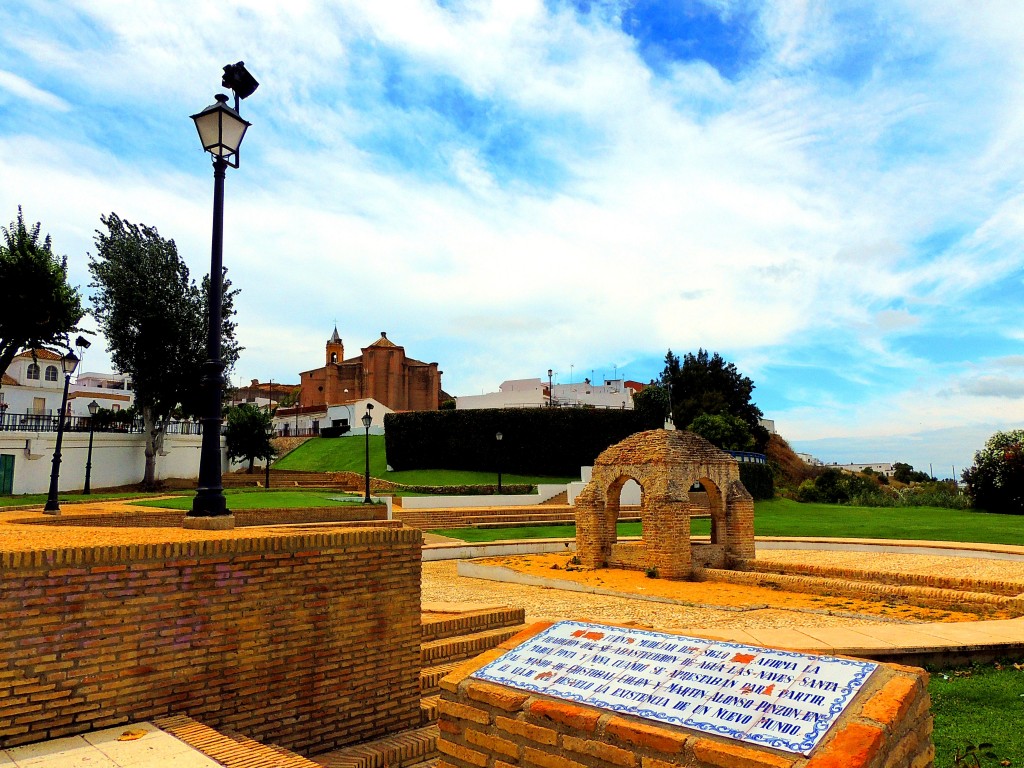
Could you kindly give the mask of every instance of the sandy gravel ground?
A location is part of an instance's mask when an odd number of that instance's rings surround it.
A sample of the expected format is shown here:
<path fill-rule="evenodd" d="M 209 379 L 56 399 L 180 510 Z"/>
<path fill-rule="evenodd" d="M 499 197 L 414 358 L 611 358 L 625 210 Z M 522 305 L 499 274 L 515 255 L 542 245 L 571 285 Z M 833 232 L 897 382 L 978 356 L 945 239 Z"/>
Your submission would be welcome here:
<path fill-rule="evenodd" d="M 816 604 L 785 600 L 779 601 L 795 607 L 688 607 L 624 598 L 588 594 L 459 577 L 455 561 L 424 562 L 422 585 L 424 602 L 457 602 L 502 604 L 524 608 L 529 619 L 585 618 L 594 620 L 675 628 L 711 627 L 761 628 L 846 626 L 850 627 L 883 624 L 934 621 L 939 618 L 933 610 L 915 615 L 870 615 L 859 611 L 855 601 L 823 601 Z M 778 562 L 806 562 L 889 572 L 960 575 L 967 574 L 979 578 L 1024 582 L 1024 562 L 938 556 L 795 550 L 772 550 L 763 552 L 762 559 Z M 567 574 L 560 571 L 550 571 L 552 578 L 564 578 Z M 948 615 L 947 619 L 974 619 L 963 615 Z M 495 563 L 508 558 L 495 558 Z M 682 599 L 692 600 L 692 594 Z"/>
<path fill-rule="evenodd" d="M 1024 592 L 1024 561 L 1017 561 L 977 558 L 924 555 L 885 554 L 852 551 L 762 550 L 756 559 L 787 564 L 812 562 L 818 564 L 890 573 L 955 576 L 1020 583 Z"/>

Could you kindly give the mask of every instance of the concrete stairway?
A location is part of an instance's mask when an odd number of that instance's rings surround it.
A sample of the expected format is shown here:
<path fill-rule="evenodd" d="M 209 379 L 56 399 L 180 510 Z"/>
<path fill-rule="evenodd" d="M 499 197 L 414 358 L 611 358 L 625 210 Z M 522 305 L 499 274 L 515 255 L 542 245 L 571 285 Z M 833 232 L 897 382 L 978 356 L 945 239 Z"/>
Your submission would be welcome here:
<path fill-rule="evenodd" d="M 438 757 L 436 746 L 438 732 L 436 724 L 439 695 L 439 681 L 461 662 L 497 645 L 519 632 L 524 626 L 525 617 L 523 609 L 499 608 L 486 608 L 451 612 L 425 611 L 422 620 L 421 669 L 420 675 L 422 727 L 361 744 L 318 755 L 309 759 L 326 768 L 432 768 Z"/>
<path fill-rule="evenodd" d="M 358 490 L 363 486 L 357 487 L 345 473 L 319 472 L 312 472 L 271 469 L 270 485 L 271 489 L 318 488 L 353 491 Z M 250 474 L 243 472 L 225 473 L 222 478 L 223 487 L 255 487 L 258 483 L 261 487 L 265 480 L 265 472 L 261 470 Z"/>

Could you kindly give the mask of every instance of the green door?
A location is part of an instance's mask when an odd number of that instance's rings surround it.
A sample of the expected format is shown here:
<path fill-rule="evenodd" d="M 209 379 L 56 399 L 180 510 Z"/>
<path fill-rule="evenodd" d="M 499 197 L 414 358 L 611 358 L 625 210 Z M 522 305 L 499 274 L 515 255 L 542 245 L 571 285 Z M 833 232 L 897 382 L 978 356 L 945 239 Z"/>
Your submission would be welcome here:
<path fill-rule="evenodd" d="M 13 493 L 14 467 L 15 455 L 0 454 L 0 495 L 9 495 Z"/>

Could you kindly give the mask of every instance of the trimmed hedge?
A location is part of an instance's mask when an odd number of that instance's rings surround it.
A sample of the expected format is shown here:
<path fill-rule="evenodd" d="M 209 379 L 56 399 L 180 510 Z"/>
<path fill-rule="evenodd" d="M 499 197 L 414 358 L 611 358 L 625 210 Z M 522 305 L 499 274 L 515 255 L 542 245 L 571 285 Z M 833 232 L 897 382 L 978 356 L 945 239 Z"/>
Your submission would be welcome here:
<path fill-rule="evenodd" d="M 502 409 L 423 411 L 387 414 L 385 418 L 385 443 L 388 464 L 395 470 L 428 469 L 452 469 L 485 471 L 554 476 L 576 476 L 582 466 L 590 466 L 603 450 L 637 432 L 661 427 L 639 412 L 630 410 L 563 408 L 534 408 L 530 409 Z M 499 443 L 496 439 L 497 432 L 502 432 L 503 438 Z"/>
<path fill-rule="evenodd" d="M 774 476 L 771 467 L 767 464 L 762 464 L 739 462 L 740 479 L 754 500 L 763 500 L 775 498 Z"/>

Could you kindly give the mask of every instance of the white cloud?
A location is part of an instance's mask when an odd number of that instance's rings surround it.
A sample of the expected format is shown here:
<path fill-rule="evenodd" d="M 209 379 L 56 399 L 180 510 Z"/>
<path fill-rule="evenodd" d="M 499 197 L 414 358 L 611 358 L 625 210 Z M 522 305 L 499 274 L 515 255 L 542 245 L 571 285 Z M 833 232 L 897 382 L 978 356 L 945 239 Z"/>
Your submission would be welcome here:
<path fill-rule="evenodd" d="M 66 101 L 47 91 L 37 87 L 22 77 L 0 69 L 0 90 L 4 90 L 17 97 L 46 108 L 62 112 L 67 112 L 71 108 Z"/>
<path fill-rule="evenodd" d="M 806 406 L 777 415 L 801 436 L 916 429 L 936 420 L 992 420 L 998 411 L 982 389 L 1011 391 L 1013 377 L 999 371 L 954 372 L 895 347 L 895 340 L 960 321 L 996 328 L 1002 309 L 970 306 L 972 293 L 1018 269 L 1024 206 L 1012 190 L 1024 163 L 1015 150 L 1024 136 L 1024 98 L 1013 89 L 1023 60 L 1015 26 L 994 20 L 1013 8 L 972 8 L 970 26 L 951 10 L 910 3 L 878 5 L 877 63 L 861 82 L 847 82 L 833 71 L 849 45 L 844 24 L 821 5 L 796 1 L 766 4 L 759 29 L 766 55 L 731 81 L 706 64 L 680 63 L 658 77 L 641 61 L 635 42 L 612 25 L 616 4 L 587 17 L 539 3 L 324 2 L 203 4 L 81 2 L 47 10 L 60 25 L 0 33 L 0 41 L 24 57 L 0 88 L 36 88 L 34 72 L 64 78 L 69 92 L 28 91 L 42 106 L 71 109 L 76 142 L 0 134 L 0 209 L 11 212 L 20 201 L 73 257 L 89 250 L 99 213 L 112 210 L 175 237 L 197 275 L 209 250 L 209 179 L 186 115 L 209 101 L 224 63 L 244 58 L 263 85 L 243 109 L 253 123 L 240 168 L 228 177 L 226 262 L 241 293 L 242 376 L 284 379 L 316 364 L 335 320 L 355 349 L 384 329 L 414 357 L 440 361 L 448 390 L 458 395 L 563 365 L 558 360 L 627 360 L 702 346 L 733 353 L 759 367 L 780 359 L 799 363 L 819 345 L 845 348 L 851 360 L 842 374 L 865 393 L 856 399 L 804 382 Z M 125 158 L 99 138 L 90 110 L 139 108 L 151 120 L 179 126 L 173 136 L 153 134 L 152 158 Z M 461 108 L 432 101 L 435 90 L 466 102 Z M 947 229 L 957 232 L 940 246 L 921 245 Z M 228 50 L 223 29 L 245 45 Z"/>

